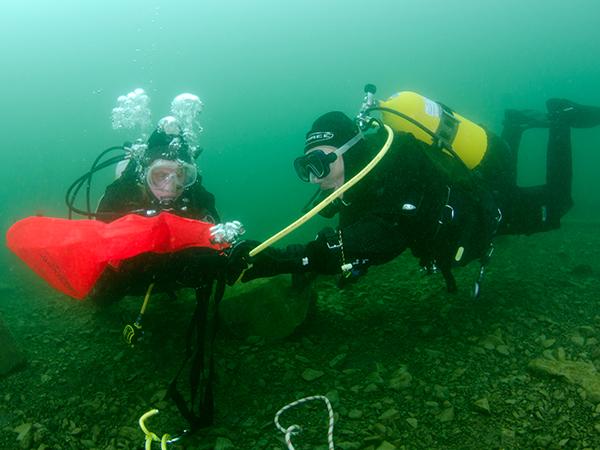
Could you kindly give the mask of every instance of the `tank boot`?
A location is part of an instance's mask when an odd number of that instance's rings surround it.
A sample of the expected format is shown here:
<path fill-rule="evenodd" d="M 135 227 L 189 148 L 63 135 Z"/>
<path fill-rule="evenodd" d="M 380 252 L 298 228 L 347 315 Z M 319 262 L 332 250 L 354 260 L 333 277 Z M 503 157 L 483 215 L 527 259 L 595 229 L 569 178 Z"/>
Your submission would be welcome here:
<path fill-rule="evenodd" d="M 548 112 L 548 116 L 553 124 L 563 125 L 575 128 L 591 128 L 600 125 L 600 107 L 581 105 L 566 99 L 552 98 L 547 100 L 546 104 Z"/>
<path fill-rule="evenodd" d="M 504 122 L 503 123 L 506 128 L 510 128 L 514 127 L 523 131 L 532 128 L 548 128 L 551 124 L 547 113 L 534 110 L 525 110 L 507 109 L 505 112 Z"/>

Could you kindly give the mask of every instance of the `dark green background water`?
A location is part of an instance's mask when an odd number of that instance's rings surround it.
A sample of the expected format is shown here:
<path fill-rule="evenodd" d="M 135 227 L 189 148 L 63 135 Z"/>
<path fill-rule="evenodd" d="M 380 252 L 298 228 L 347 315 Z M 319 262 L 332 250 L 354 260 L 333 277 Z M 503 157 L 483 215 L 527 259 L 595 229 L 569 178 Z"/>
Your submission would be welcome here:
<path fill-rule="evenodd" d="M 318 114 L 337 108 L 354 115 L 360 105 L 364 83 L 376 83 L 381 98 L 400 90 L 413 90 L 448 104 L 462 114 L 499 132 L 504 107 L 542 109 L 547 98 L 555 95 L 600 105 L 600 62 L 598 56 L 600 4 L 593 0 L 420 1 L 381 0 L 372 2 L 342 1 L 115 1 L 90 2 L 58 0 L 4 3 L 0 17 L 0 117 L 3 172 L 0 187 L 0 228 L 3 233 L 14 220 L 36 213 L 65 216 L 63 200 L 66 187 L 87 169 L 101 149 L 134 137 L 111 130 L 110 114 L 118 96 L 141 86 L 150 94 L 154 121 L 167 114 L 172 97 L 185 91 L 197 94 L 204 102 L 202 146 L 206 149 L 199 162 L 207 188 L 217 195 L 217 205 L 224 220 L 240 219 L 247 225 L 249 237 L 264 239 L 297 217 L 312 189 L 296 179 L 291 163 L 302 147 L 304 133 Z M 600 203 L 596 179 L 600 166 L 600 129 L 574 132 L 575 207 L 568 217 L 598 218 Z M 522 154 L 522 182 L 533 183 L 544 179 L 545 133 L 535 131 L 527 136 Z M 291 240 L 305 240 L 311 236 L 316 224 L 302 230 Z M 99 191 L 110 180 L 109 173 L 98 179 Z"/>

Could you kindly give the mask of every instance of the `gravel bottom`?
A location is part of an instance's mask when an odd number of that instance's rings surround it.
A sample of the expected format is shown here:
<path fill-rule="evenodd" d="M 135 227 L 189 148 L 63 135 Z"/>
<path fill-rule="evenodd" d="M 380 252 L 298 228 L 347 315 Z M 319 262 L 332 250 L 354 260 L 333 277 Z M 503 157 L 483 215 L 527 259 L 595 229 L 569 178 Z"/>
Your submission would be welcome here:
<path fill-rule="evenodd" d="M 560 230 L 542 235 L 500 238 L 479 299 L 470 298 L 470 289 L 479 269 L 476 264 L 455 271 L 460 293 L 447 295 L 440 275 L 423 277 L 411 255 L 405 255 L 384 266 L 374 268 L 360 282 L 339 290 L 334 278 L 322 277 L 317 280 L 318 299 L 315 310 L 293 336 L 272 342 L 254 336 L 242 340 L 221 329 L 216 340 L 216 424 L 169 448 L 206 449 L 284 449 L 283 435 L 272 425 L 275 412 L 290 402 L 311 395 L 327 395 L 335 411 L 335 445 L 341 450 L 544 448 L 569 449 L 600 448 L 600 398 L 590 385 L 597 381 L 594 367 L 600 367 L 600 268 L 598 224 L 568 223 Z M 183 359 L 183 337 L 194 305 L 188 292 L 173 300 L 159 296 L 152 300 L 145 319 L 146 340 L 131 350 L 121 340 L 122 324 L 135 318 L 142 299 L 130 298 L 99 312 L 86 303 L 73 301 L 50 290 L 12 258 L 6 263 L 12 269 L 0 283 L 0 314 L 28 358 L 27 368 L 0 380 L 0 449 L 143 449 L 144 437 L 136 422 L 143 413 L 156 406 L 161 413 L 148 421 L 151 431 L 174 433 L 186 426 L 166 395 L 166 387 Z M 327 449 L 327 411 L 324 403 L 314 401 L 286 412 L 281 419 L 283 425 L 299 424 L 303 431 L 292 439 L 296 449 Z M 530 370 L 530 363 L 540 357 L 559 365 L 572 362 L 588 363 L 589 381 Z"/>

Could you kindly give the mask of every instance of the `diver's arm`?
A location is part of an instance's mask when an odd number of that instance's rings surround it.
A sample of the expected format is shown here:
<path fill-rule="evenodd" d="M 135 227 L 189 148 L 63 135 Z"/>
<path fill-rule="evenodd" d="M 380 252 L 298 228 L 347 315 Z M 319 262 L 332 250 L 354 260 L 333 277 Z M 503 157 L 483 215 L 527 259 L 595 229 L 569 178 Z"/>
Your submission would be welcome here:
<path fill-rule="evenodd" d="M 106 187 L 105 191 L 99 202 L 96 212 L 96 218 L 101 221 L 106 222 L 110 222 L 119 218 L 135 210 L 142 208 L 141 196 L 138 186 L 133 182 L 124 180 L 122 176 Z"/>
<path fill-rule="evenodd" d="M 350 263 L 356 260 L 361 260 L 367 265 L 377 265 L 386 263 L 398 256 L 407 249 L 408 245 L 407 231 L 402 229 L 401 223 L 405 223 L 405 220 L 390 221 L 378 216 L 372 215 L 365 218 L 349 226 L 342 228 L 340 233 L 344 259 L 344 263 Z"/>
<path fill-rule="evenodd" d="M 215 196 L 207 190 L 198 182 L 193 187 L 192 200 L 194 211 L 194 217 L 195 219 L 217 224 L 221 221 L 215 205 Z"/>
<path fill-rule="evenodd" d="M 96 219 L 105 222 L 110 222 L 116 219 L 122 215 L 122 214 L 115 212 L 119 210 L 120 203 L 118 200 L 119 196 L 116 195 L 115 188 L 111 189 L 111 186 L 108 186 L 100 200 L 98 206 L 96 210 Z"/>
<path fill-rule="evenodd" d="M 374 216 L 367 216 L 361 220 L 349 226 L 337 230 L 327 229 L 322 230 L 314 241 L 307 244 L 305 252 L 307 256 L 305 263 L 308 271 L 324 274 L 335 274 L 345 272 L 350 272 L 355 275 L 360 275 L 366 272 L 369 266 L 386 263 L 401 254 L 408 246 L 408 241 L 400 230 L 397 224 L 389 222 L 380 217 Z"/>
<path fill-rule="evenodd" d="M 305 245 L 295 245 L 289 246 L 285 249 L 269 248 L 249 259 L 250 267 L 244 274 L 242 281 L 271 276 L 284 273 L 294 273 L 313 272 L 321 274 L 337 274 L 348 270 L 358 275 L 365 272 L 370 265 L 384 264 L 402 253 L 408 246 L 408 241 L 400 231 L 397 225 L 375 216 L 369 216 L 352 225 L 336 231 L 331 228 L 325 228 L 318 234 L 316 239 Z M 246 255 L 249 250 L 259 243 L 252 243 L 245 251 Z M 245 253 L 240 250 L 239 254 Z"/>

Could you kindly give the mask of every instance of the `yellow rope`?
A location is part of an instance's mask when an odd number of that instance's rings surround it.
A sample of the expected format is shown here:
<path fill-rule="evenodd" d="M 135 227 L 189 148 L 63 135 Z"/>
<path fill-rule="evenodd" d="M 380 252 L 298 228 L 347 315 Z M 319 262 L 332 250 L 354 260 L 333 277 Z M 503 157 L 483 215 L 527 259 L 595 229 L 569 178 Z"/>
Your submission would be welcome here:
<path fill-rule="evenodd" d="M 151 295 L 154 285 L 154 283 L 151 283 L 149 286 L 145 295 L 144 301 L 140 312 L 140 316 L 144 314 Z"/>
<path fill-rule="evenodd" d="M 335 199 L 339 197 L 345 192 L 353 186 L 372 170 L 375 166 L 385 155 L 391 146 L 393 139 L 393 131 L 389 126 L 384 124 L 384 126 L 388 134 L 386 142 L 378 153 L 362 170 L 304 215 L 259 245 L 249 252 L 249 256 L 253 257 L 284 237 L 308 221 Z"/>

